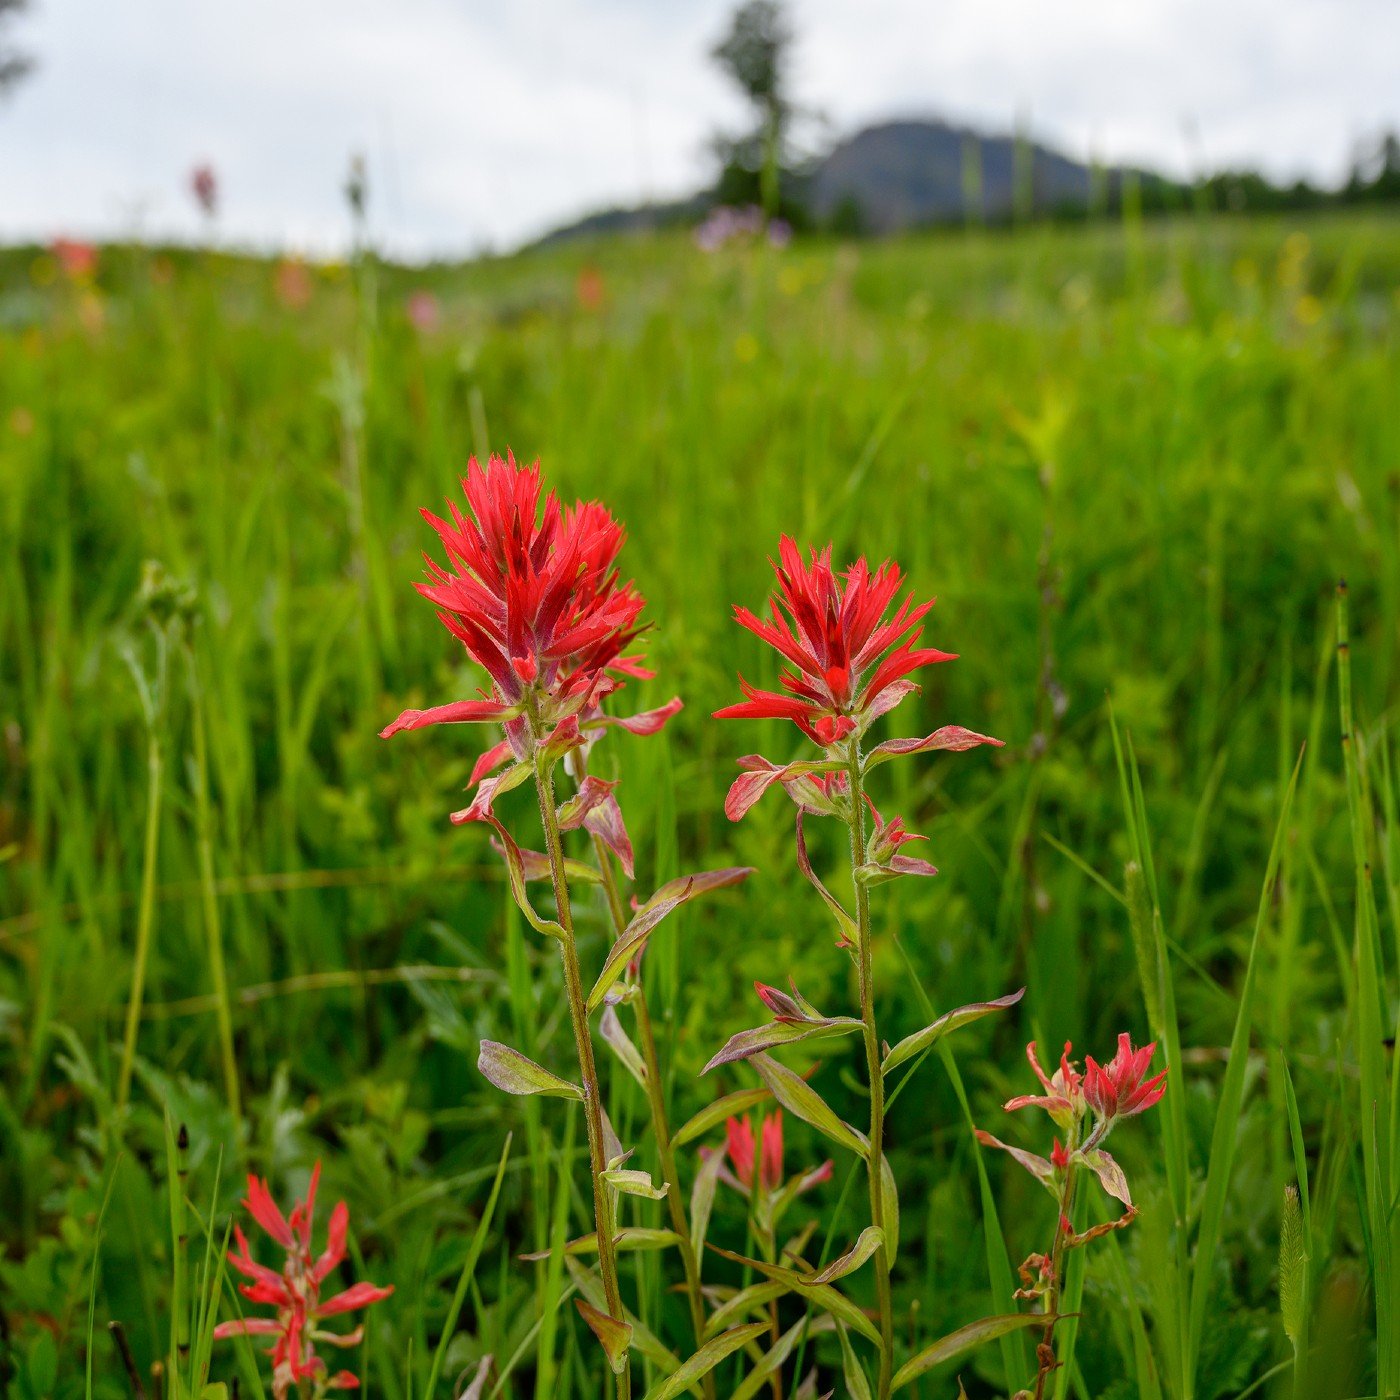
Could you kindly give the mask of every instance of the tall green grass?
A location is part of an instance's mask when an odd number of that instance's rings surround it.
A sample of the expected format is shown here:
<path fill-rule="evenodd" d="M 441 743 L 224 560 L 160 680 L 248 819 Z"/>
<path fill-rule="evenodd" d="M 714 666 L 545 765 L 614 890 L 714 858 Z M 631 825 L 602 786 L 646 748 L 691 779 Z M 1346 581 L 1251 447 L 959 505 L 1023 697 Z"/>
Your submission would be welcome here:
<path fill-rule="evenodd" d="M 912 767 L 899 806 L 944 873 L 890 898 L 876 932 L 876 992 L 891 1039 L 991 987 L 1029 985 L 1019 1014 L 963 1032 L 952 1078 L 924 1069 L 887 1145 L 907 1219 L 894 1303 L 929 1338 L 1006 1307 L 1016 1263 L 1047 1237 L 1044 1202 L 970 1138 L 1022 1078 L 1027 1038 L 1108 1054 L 1119 1029 L 1162 1041 L 1172 1090 L 1120 1153 L 1144 1214 L 1088 1259 L 1065 1395 L 1233 1396 L 1293 1356 L 1275 1296 L 1283 1187 L 1307 1181 L 1312 1375 L 1346 1396 L 1395 1391 L 1397 1087 L 1393 1053 L 1400 845 L 1391 739 L 1400 605 L 1400 243 L 1379 215 L 1293 224 L 1227 221 L 952 236 L 701 255 L 682 238 L 596 243 L 459 267 L 314 270 L 310 304 L 284 306 L 267 262 L 109 247 L 93 290 L 53 281 L 38 249 L 0 253 L 0 1192 L 0 1332 L 16 1393 L 81 1393 L 96 1215 L 122 1073 L 123 1016 L 139 1001 L 124 1163 L 103 1226 L 95 1317 L 122 1320 L 143 1369 L 168 1348 L 170 1263 L 162 1223 L 163 1102 L 191 1130 L 191 1200 L 210 1190 L 221 1146 L 220 1223 L 249 1167 L 290 1191 L 319 1154 L 374 1278 L 398 1289 L 373 1322 L 368 1377 L 391 1400 L 494 1364 L 499 1394 L 596 1395 L 597 1361 L 573 1314 L 569 1269 L 513 1257 L 585 1232 L 579 1143 L 560 1119 L 495 1095 L 474 1072 L 476 1042 L 497 1032 L 544 1065 L 567 1062 L 554 963 L 518 922 L 479 834 L 447 825 L 476 752 L 471 733 L 387 747 L 374 735 L 400 707 L 467 694 L 478 683 L 410 586 L 428 538 L 416 509 L 440 504 L 472 450 L 538 455 L 565 494 L 603 495 L 631 530 L 625 559 L 649 600 L 657 681 L 636 688 L 636 705 L 686 697 L 666 743 L 609 745 L 638 852 L 641 893 L 681 870 L 734 862 L 760 867 L 744 890 L 685 912 L 648 953 L 648 985 L 673 1123 L 706 1101 L 695 1071 L 753 1013 L 748 984 L 792 974 L 817 1005 L 850 1004 L 847 969 L 792 881 L 790 814 L 772 797 L 736 829 L 721 811 L 735 753 L 791 749 L 777 725 L 719 728 L 706 715 L 772 669 L 729 612 L 762 602 L 779 534 L 900 559 L 921 594 L 938 593 L 927 639 L 963 658 L 932 673 L 907 729 L 959 721 L 1008 740 L 999 756 Z M 193 693 L 173 667 L 148 841 L 147 725 L 116 646 L 148 557 L 197 589 Z M 657 1260 L 627 1255 L 623 1289 L 665 1346 L 688 1355 L 685 1299 L 662 1290 Z M 1008 1393 L 1027 1368 L 1010 1337 L 957 1364 L 969 1394 Z M 852 1067 L 838 1051 L 817 1070 L 820 1090 L 846 1118 L 862 1116 Z M 154 849 L 146 986 L 131 997 L 146 850 Z M 508 1132 L 517 1134 L 480 1260 L 465 1268 Z M 609 937 L 606 908 L 580 908 L 580 956 L 596 962 Z M 1333 669 L 1335 578 L 1350 581 L 1347 665 Z M 441 298 L 440 329 L 416 334 L 403 302 L 418 287 Z M 645 1103 L 615 1075 L 609 1112 L 641 1138 Z M 742 1248 L 743 1209 L 721 1195 L 709 1238 Z M 838 1383 L 839 1338 L 804 1336 L 800 1355 Z M 126 1393 L 100 1326 L 93 1393 Z M 590 312 L 574 294 L 584 264 L 601 269 L 605 304 Z M 789 1123 L 792 1161 L 821 1147 Z M 213 1350 L 214 1376 L 233 1374 L 235 1351 Z M 933 1373 L 920 1393 L 952 1393 L 952 1374 Z M 661 1207 L 638 1204 L 634 1224 L 661 1225 Z M 833 1188 L 793 1213 L 833 1208 Z"/>

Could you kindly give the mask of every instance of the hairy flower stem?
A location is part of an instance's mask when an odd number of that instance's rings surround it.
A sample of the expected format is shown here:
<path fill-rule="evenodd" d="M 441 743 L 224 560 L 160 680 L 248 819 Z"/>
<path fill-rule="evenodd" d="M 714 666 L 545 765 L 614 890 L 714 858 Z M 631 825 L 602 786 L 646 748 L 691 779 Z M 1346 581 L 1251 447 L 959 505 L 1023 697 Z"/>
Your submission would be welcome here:
<path fill-rule="evenodd" d="M 647 1079 L 646 1087 L 663 1180 L 670 1183 L 666 1198 L 673 1229 L 680 1238 L 679 1248 L 684 1269 L 692 1324 L 698 1349 L 704 1342 L 705 1314 L 699 1267 L 682 1204 L 675 1155 L 672 1144 L 651 1018 L 640 978 L 632 1004 L 636 1015 Z M 619 937 L 628 922 L 612 866 L 612 857 L 605 843 L 595 833 L 593 843 L 615 931 Z M 700 1380 L 707 1400 L 716 1400 L 714 1373 L 708 1373 Z"/>
<path fill-rule="evenodd" d="M 154 918 L 154 901 L 162 793 L 163 757 L 160 739 L 153 729 L 148 739 L 148 804 L 136 944 L 131 986 L 129 991 L 122 1056 L 119 1072 L 116 1107 L 119 1121 L 128 1101 L 144 991 L 144 984 Z"/>
<path fill-rule="evenodd" d="M 585 996 L 578 961 L 562 843 L 555 802 L 552 766 L 537 748 L 535 760 L 535 780 L 560 925 L 564 932 L 561 949 L 566 989 L 583 1090 L 589 1150 L 599 1262 L 609 1314 L 620 1323 L 626 1321 L 618 1277 L 611 1208 L 602 1174 L 607 1168 L 603 1132 L 602 1106 Z M 616 1375 L 616 1400 L 630 1400 L 630 1361 L 625 1353 L 622 1370 Z"/>
<path fill-rule="evenodd" d="M 1062 1287 L 1062 1276 L 1068 1236 L 1065 1226 L 1069 1220 L 1072 1207 L 1076 1177 L 1075 1167 L 1072 1162 L 1066 1169 L 1065 1183 L 1061 1193 L 1056 1224 L 1056 1230 L 1051 1256 L 1051 1274 L 1049 1286 L 1045 1296 L 1045 1311 L 1048 1317 L 1037 1352 L 1038 1369 L 1033 1400 L 1043 1400 L 1046 1381 L 1057 1366 L 1054 1335 Z"/>
<path fill-rule="evenodd" d="M 883 1171 L 884 1095 L 879 1040 L 874 1009 L 872 940 L 868 889 L 857 873 L 866 860 L 866 839 L 862 764 L 857 737 L 851 737 L 848 760 L 850 810 L 849 821 L 858 936 L 859 989 L 871 1103 L 869 1146 L 867 1161 L 872 1225 L 885 1230 Z M 875 1252 L 876 1288 L 881 1338 L 877 1400 L 887 1400 L 891 1387 L 893 1347 L 893 1318 L 889 1260 L 889 1240 Z"/>

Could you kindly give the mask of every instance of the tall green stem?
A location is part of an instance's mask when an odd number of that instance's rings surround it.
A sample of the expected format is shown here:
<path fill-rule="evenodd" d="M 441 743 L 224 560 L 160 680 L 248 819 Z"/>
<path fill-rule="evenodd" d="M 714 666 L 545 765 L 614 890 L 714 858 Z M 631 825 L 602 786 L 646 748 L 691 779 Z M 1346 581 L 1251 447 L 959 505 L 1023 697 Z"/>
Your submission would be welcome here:
<path fill-rule="evenodd" d="M 213 859 L 212 817 L 209 798 L 207 746 L 205 714 L 195 655 L 192 642 L 188 652 L 189 682 L 192 695 L 196 814 L 201 891 L 209 961 L 214 990 L 221 1055 L 227 1101 L 236 1129 L 241 1120 L 240 1088 L 235 1054 Z"/>
<path fill-rule="evenodd" d="M 143 865 L 134 966 L 128 1001 L 122 1059 L 119 1072 L 116 1109 L 119 1119 L 128 1102 L 152 931 L 162 789 L 163 759 L 160 740 L 153 728 L 148 737 L 148 798 Z"/>
<path fill-rule="evenodd" d="M 866 858 L 863 776 L 858 738 L 851 736 L 848 765 L 850 797 L 850 834 L 858 936 L 859 990 L 871 1104 L 868 1162 L 871 1223 L 884 1231 L 883 1164 L 884 1099 L 879 1038 L 874 1007 L 872 940 L 868 889 L 857 875 Z M 877 1400 L 886 1400 L 890 1393 L 893 1350 L 893 1319 L 889 1261 L 889 1241 L 875 1253 L 876 1288 L 881 1338 Z"/>
<path fill-rule="evenodd" d="M 626 1320 L 618 1278 L 611 1209 L 603 1174 L 607 1166 L 604 1142 L 601 1097 L 576 946 L 561 836 L 556 809 L 551 762 L 538 749 L 535 760 L 535 779 L 558 914 L 564 937 L 560 940 L 566 990 L 582 1083 L 589 1150 L 599 1262 L 609 1314 L 620 1323 Z M 623 1369 L 616 1376 L 617 1400 L 630 1400 L 630 1362 L 624 1353 Z"/>
<path fill-rule="evenodd" d="M 704 1341 L 705 1313 L 699 1267 L 682 1204 L 675 1155 L 672 1145 L 652 1024 L 643 988 L 639 980 L 633 1002 L 646 1072 L 646 1086 L 654 1135 L 656 1140 L 663 1180 L 669 1183 L 666 1198 L 674 1232 L 678 1235 L 693 1329 L 698 1350 Z M 594 847 L 616 934 L 620 935 L 628 922 L 612 867 L 612 857 L 605 843 L 595 834 Z M 707 1400 L 716 1400 L 714 1375 L 711 1371 L 700 1380 Z"/>

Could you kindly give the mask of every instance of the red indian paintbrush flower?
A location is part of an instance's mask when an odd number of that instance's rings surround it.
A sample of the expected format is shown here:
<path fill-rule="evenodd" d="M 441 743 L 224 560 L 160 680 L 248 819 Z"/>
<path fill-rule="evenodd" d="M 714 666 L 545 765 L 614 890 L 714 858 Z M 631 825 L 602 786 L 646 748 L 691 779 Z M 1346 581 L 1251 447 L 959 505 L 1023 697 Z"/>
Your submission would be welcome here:
<path fill-rule="evenodd" d="M 1036 1042 L 1031 1040 L 1026 1047 L 1027 1059 L 1045 1091 L 1044 1095 L 1024 1095 L 1015 1097 L 1005 1103 L 1004 1107 L 1008 1112 L 1031 1106 L 1043 1108 L 1062 1128 L 1068 1128 L 1084 1115 L 1085 1099 L 1083 1089 L 1084 1075 L 1076 1070 L 1068 1057 L 1072 1048 L 1071 1042 L 1065 1042 L 1060 1063 L 1052 1075 L 1048 1077 L 1038 1061 Z"/>
<path fill-rule="evenodd" d="M 1119 1034 L 1117 1054 L 1107 1066 L 1102 1067 L 1086 1055 L 1086 1070 L 1084 1078 L 1084 1096 L 1090 1107 L 1104 1120 L 1135 1115 L 1153 1106 L 1165 1095 L 1166 1070 L 1144 1083 L 1142 1078 L 1150 1063 L 1156 1047 L 1155 1041 L 1134 1051 L 1129 1034 Z"/>
<path fill-rule="evenodd" d="M 238 1319 L 218 1324 L 214 1333 L 216 1340 L 236 1335 L 273 1335 L 273 1394 L 280 1400 L 305 1380 L 311 1380 L 315 1397 L 328 1390 L 357 1388 L 360 1380 L 346 1369 L 332 1375 L 315 1352 L 316 1342 L 344 1348 L 360 1343 L 363 1327 L 341 1334 L 319 1328 L 320 1319 L 357 1310 L 390 1296 L 393 1290 L 361 1281 L 323 1301 L 320 1296 L 322 1285 L 345 1257 L 349 1213 L 343 1200 L 332 1211 L 325 1249 L 312 1259 L 313 1213 L 321 1164 L 316 1162 L 306 1197 L 285 1218 L 264 1182 L 250 1175 L 244 1206 L 287 1255 L 281 1272 L 255 1262 L 241 1227 L 235 1226 L 237 1249 L 228 1254 L 230 1265 L 252 1282 L 239 1284 L 240 1291 L 252 1302 L 276 1307 L 276 1316 Z"/>
<path fill-rule="evenodd" d="M 780 590 L 772 601 L 772 622 L 764 620 L 742 607 L 735 607 L 736 621 L 779 651 L 796 669 L 783 671 L 781 678 L 787 694 L 758 690 L 739 677 L 748 700 L 716 711 L 716 718 L 789 718 L 812 740 L 826 747 L 865 727 L 917 688 L 907 678 L 911 672 L 929 664 L 955 659 L 953 654 L 916 646 L 923 629 L 919 624 L 934 602 L 914 605 L 911 593 L 888 617 L 887 612 L 905 580 L 897 563 L 888 559 L 873 571 L 862 557 L 838 577 L 831 565 L 831 544 L 805 562 L 796 543 L 785 535 L 780 542 L 780 561 L 774 564 Z"/>
<path fill-rule="evenodd" d="M 490 677 L 491 687 L 480 698 L 402 712 L 380 736 L 442 723 L 501 722 L 507 737 L 482 755 L 470 779 L 474 785 L 508 759 L 527 759 L 537 738 L 556 756 L 588 744 L 604 725 L 617 724 L 636 734 L 654 734 L 682 706 L 678 698 L 655 710 L 621 719 L 601 714 L 601 701 L 629 678 L 650 679 L 638 656 L 623 655 L 642 629 L 638 620 L 645 602 L 630 582 L 621 582 L 616 562 L 626 536 L 622 525 L 598 502 L 580 502 L 566 509 L 552 490 L 543 499 L 540 464 L 519 468 L 511 455 L 491 458 L 484 468 L 473 457 L 462 483 L 469 510 L 465 515 L 452 503 L 451 523 L 423 510 L 448 552 L 447 568 L 426 556 L 430 580 L 414 586 L 438 607 L 438 617 Z M 496 780 L 483 783 L 473 806 L 453 819 L 476 820 L 488 815 Z"/>
<path fill-rule="evenodd" d="M 783 1184 L 784 1143 L 782 1110 L 778 1109 L 772 1114 L 764 1114 L 761 1120 L 757 1143 L 748 1115 L 726 1119 L 726 1150 L 734 1171 L 738 1186 L 747 1191 L 753 1187 L 756 1150 L 758 1158 L 758 1184 L 763 1193 L 776 1192 Z M 833 1163 L 829 1160 L 802 1177 L 798 1191 L 805 1191 L 830 1178 L 834 1170 Z"/>

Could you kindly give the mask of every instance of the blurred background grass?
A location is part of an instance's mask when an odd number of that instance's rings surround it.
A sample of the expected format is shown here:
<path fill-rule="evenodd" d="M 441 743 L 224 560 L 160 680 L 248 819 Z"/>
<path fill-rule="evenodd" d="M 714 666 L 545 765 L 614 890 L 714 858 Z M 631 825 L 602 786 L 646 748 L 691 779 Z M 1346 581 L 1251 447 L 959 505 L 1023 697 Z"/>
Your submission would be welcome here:
<path fill-rule="evenodd" d="M 192 1126 L 194 1171 L 207 1190 L 222 1147 L 224 1211 L 245 1166 L 295 1184 L 322 1155 L 329 1189 L 347 1196 L 369 1275 L 399 1291 L 372 1322 L 371 1382 L 392 1398 L 419 1387 L 507 1128 L 520 1142 L 452 1364 L 514 1352 L 533 1323 L 542 1270 L 511 1255 L 547 1244 L 565 1117 L 494 1093 L 474 1070 L 478 1038 L 497 1034 L 557 1069 L 570 1054 L 555 958 L 522 934 L 481 831 L 447 825 L 484 734 L 448 728 L 381 743 L 375 734 L 400 708 L 466 696 L 479 681 L 411 586 L 431 537 L 416 509 L 439 508 L 472 451 L 537 456 L 563 495 L 601 496 L 629 525 L 625 565 L 649 600 L 656 680 L 623 696 L 639 709 L 680 692 L 688 706 L 660 739 L 611 738 L 593 766 L 619 775 L 643 893 L 677 871 L 747 862 L 758 875 L 663 925 L 647 958 L 678 1123 L 721 1088 L 693 1076 L 732 1030 L 766 1019 L 748 984 L 789 975 L 828 1013 L 854 1003 L 852 969 L 793 862 L 790 807 L 771 796 L 738 828 L 721 811 L 736 754 L 796 755 L 799 741 L 779 724 L 713 723 L 708 713 L 775 669 L 729 611 L 764 602 L 779 534 L 902 563 L 919 595 L 938 594 L 927 640 L 958 653 L 892 721 L 905 734 L 957 722 L 1005 738 L 1006 749 L 886 766 L 875 801 L 927 835 L 940 879 L 891 885 L 876 900 L 882 1030 L 891 1042 L 924 1022 L 897 940 L 938 1010 L 1029 986 L 1019 1009 L 963 1032 L 954 1046 L 979 1124 L 1035 1146 L 996 1106 L 1026 1081 L 1025 1040 L 1107 1056 L 1120 1029 L 1148 1038 L 1122 890 L 1128 847 L 1105 697 L 1141 763 L 1188 1063 L 1173 1067 L 1196 1171 L 1203 1169 L 1269 842 L 1299 746 L 1311 737 L 1262 958 L 1254 1043 L 1197 1394 L 1235 1394 L 1287 1354 L 1274 1294 L 1279 1210 L 1293 1162 L 1265 1047 L 1288 1052 L 1310 1147 L 1338 1185 L 1330 1258 L 1315 1263 L 1337 1315 L 1336 1395 L 1362 1393 L 1373 1362 L 1363 1313 L 1367 1254 L 1350 1185 L 1359 1112 L 1346 1017 L 1353 879 L 1331 663 L 1335 580 L 1349 578 L 1358 719 L 1384 799 L 1400 605 L 1400 244 L 1387 217 L 1351 214 L 1285 222 L 1204 217 L 1153 224 L 697 250 L 682 236 L 599 241 L 458 267 L 304 266 L 209 253 L 104 247 L 95 275 L 69 277 L 39 249 L 0 252 L 0 1243 L 12 1376 L 19 1393 L 81 1393 L 81 1330 L 141 886 L 146 729 L 119 645 L 147 558 L 196 587 L 214 860 L 245 1124 L 227 1111 L 201 891 L 192 712 L 182 662 L 172 658 L 153 942 L 129 1142 L 103 1245 L 99 1315 L 125 1319 L 143 1365 L 162 1347 L 161 1100 Z M 897 1301 L 911 1334 L 932 1337 L 992 1308 L 969 1135 L 945 1072 L 931 1063 L 899 1101 L 888 1139 L 904 1205 Z M 1168 1228 L 1158 1128 L 1142 1120 L 1115 1141 L 1145 1215 L 1088 1273 L 1074 1387 L 1083 1395 L 1135 1395 L 1143 1384 L 1119 1303 L 1128 1288 L 1160 1335 Z M 1012 1263 L 1045 1244 L 1050 1211 L 1026 1180 L 989 1162 Z M 592 1353 L 561 1313 L 552 1390 L 587 1396 Z M 674 1345 L 685 1342 L 684 1300 L 661 1294 L 656 1259 L 633 1255 L 627 1285 L 652 1296 Z M 853 1046 L 828 1052 L 816 1082 L 836 1107 L 860 1121 Z M 609 1074 L 612 1118 L 649 1160 L 643 1099 L 626 1075 Z M 600 964 L 609 929 L 602 905 L 583 911 L 584 969 Z M 962 1369 L 969 1392 L 1003 1383 L 991 1348 Z M 826 1154 L 823 1142 L 789 1122 L 789 1166 Z M 527 794 L 502 802 L 526 844 L 538 844 Z M 711 1238 L 742 1244 L 741 1204 L 726 1202 Z M 840 832 L 821 831 L 813 855 L 838 880 Z M 533 1339 L 513 1383 L 549 1368 Z M 569 1235 L 586 1229 L 575 1166 Z"/>

